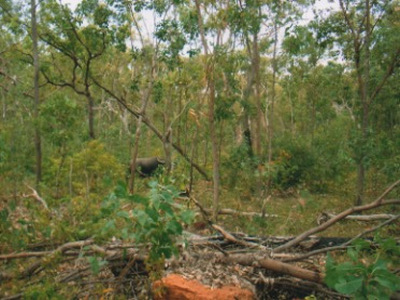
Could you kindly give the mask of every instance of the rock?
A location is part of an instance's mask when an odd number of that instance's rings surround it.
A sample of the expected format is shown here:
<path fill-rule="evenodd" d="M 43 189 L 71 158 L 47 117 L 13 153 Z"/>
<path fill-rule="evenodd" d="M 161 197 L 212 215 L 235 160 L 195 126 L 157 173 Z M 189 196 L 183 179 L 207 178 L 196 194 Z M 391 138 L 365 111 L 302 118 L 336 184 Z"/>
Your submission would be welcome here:
<path fill-rule="evenodd" d="M 249 290 L 234 286 L 227 286 L 217 289 L 212 289 L 209 287 L 202 284 L 195 280 L 188 280 L 181 276 L 176 274 L 171 274 L 161 280 L 154 283 L 153 290 L 155 295 L 154 299 L 157 300 L 235 300 L 233 299 L 250 300 L 255 299 L 254 294 Z"/>

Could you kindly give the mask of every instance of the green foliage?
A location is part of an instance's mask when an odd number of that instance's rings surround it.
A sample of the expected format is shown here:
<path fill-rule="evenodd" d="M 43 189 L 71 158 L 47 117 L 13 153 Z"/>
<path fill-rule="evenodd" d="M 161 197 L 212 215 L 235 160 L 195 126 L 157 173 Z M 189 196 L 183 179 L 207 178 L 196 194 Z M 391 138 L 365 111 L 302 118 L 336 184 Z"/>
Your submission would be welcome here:
<path fill-rule="evenodd" d="M 100 272 L 101 268 L 107 264 L 107 261 L 101 260 L 101 259 L 97 257 L 89 256 L 87 259 L 89 263 L 92 273 L 96 275 Z"/>
<path fill-rule="evenodd" d="M 24 293 L 23 299 L 35 300 L 48 299 L 65 299 L 64 296 L 60 295 L 57 291 L 57 287 L 56 286 L 52 280 L 46 281 L 47 280 L 42 280 L 39 284 L 35 284 L 31 286 L 30 285 Z"/>
<path fill-rule="evenodd" d="M 59 157 L 52 159 L 48 175 L 47 182 L 61 186 L 64 190 L 68 188 L 74 194 L 87 196 L 91 193 L 95 193 L 99 194 L 105 191 L 109 191 L 117 182 L 123 178 L 124 170 L 123 166 L 118 163 L 117 159 L 106 150 L 103 144 L 95 140 L 87 143 L 84 149 L 78 153 L 65 157 Z"/>
<path fill-rule="evenodd" d="M 326 265 L 326 274 L 325 281 L 328 286 L 341 293 L 352 296 L 356 299 L 389 299 L 394 292 L 400 289 L 400 278 L 388 269 L 394 262 L 394 258 L 399 257 L 400 252 L 400 248 L 393 239 L 382 240 L 378 238 L 379 248 L 373 249 L 371 243 L 362 240 L 358 240 L 353 243 L 353 247 L 348 248 L 347 253 L 349 261 L 338 263 L 334 261 L 332 257 L 328 254 Z M 365 251 L 369 251 L 370 257 L 375 258 L 372 262 L 367 262 L 369 257 L 360 257 Z"/>
<path fill-rule="evenodd" d="M 41 105 L 40 124 L 41 124 L 40 129 L 44 137 L 48 139 L 50 143 L 60 147 L 65 147 L 68 142 L 72 140 L 77 129 L 76 126 L 80 116 L 80 109 L 75 101 L 66 96 L 61 94 L 56 95 Z"/>
<path fill-rule="evenodd" d="M 176 242 L 178 237 L 182 235 L 184 225 L 189 225 L 192 221 L 194 217 L 193 212 L 184 208 L 173 200 L 179 196 L 179 192 L 171 186 L 163 186 L 154 181 L 149 183 L 150 189 L 149 197 L 144 197 L 137 195 L 127 195 L 125 184 L 119 184 L 114 193 L 111 194 L 104 200 L 98 220 L 108 220 L 105 224 L 103 223 L 100 235 L 106 235 L 115 234 L 123 239 L 132 239 L 146 247 L 150 244 L 149 257 L 149 264 L 155 264 L 178 253 Z M 135 208 L 129 213 L 120 209 L 121 201 L 130 203 L 135 205 Z M 119 227 L 118 233 L 114 228 Z M 122 228 L 116 224 L 123 224 Z"/>
<path fill-rule="evenodd" d="M 313 150 L 302 138 L 294 140 L 281 140 L 280 149 L 275 158 L 271 167 L 274 176 L 272 177 L 275 186 L 279 189 L 285 190 L 292 187 L 297 187 L 307 182 L 307 180 L 310 176 L 316 164 L 316 158 Z"/>
<path fill-rule="evenodd" d="M 133 210 L 133 215 L 136 220 L 135 227 L 136 232 L 134 236 L 136 241 L 142 243 L 151 243 L 151 248 L 149 253 L 150 261 L 155 262 L 164 258 L 169 258 L 173 254 L 177 254 L 176 238 L 182 234 L 183 226 L 191 223 L 194 217 L 193 212 L 185 209 L 178 204 L 178 213 L 175 212 L 177 204 L 173 200 L 179 196 L 178 191 L 171 187 L 158 185 L 157 182 L 150 182 L 151 189 L 149 197 L 136 200 L 141 206 Z"/>
<path fill-rule="evenodd" d="M 235 147 L 231 150 L 230 154 L 227 158 L 222 160 L 222 166 L 221 179 L 232 188 L 238 189 L 242 191 L 247 189 L 252 186 L 255 179 L 255 168 L 256 162 L 254 157 L 249 156 L 249 148 L 247 143 L 242 143 L 239 147 Z"/>

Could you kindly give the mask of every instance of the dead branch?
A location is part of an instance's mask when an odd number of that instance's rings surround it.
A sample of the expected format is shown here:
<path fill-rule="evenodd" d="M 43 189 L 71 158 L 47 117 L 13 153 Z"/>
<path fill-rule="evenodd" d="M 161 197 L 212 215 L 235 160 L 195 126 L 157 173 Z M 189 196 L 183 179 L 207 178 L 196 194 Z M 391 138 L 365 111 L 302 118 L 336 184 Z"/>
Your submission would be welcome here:
<path fill-rule="evenodd" d="M 345 219 L 361 221 L 367 221 L 386 220 L 391 219 L 396 215 L 390 214 L 372 214 L 370 215 L 348 215 Z M 326 213 L 326 214 L 329 218 L 333 218 L 337 217 L 337 215 L 330 213 Z"/>
<path fill-rule="evenodd" d="M 260 247 L 266 250 L 267 249 L 263 246 L 258 244 L 246 242 L 247 241 L 240 240 L 236 238 L 231 234 L 224 230 L 221 226 L 214 224 L 211 225 L 213 229 L 221 233 L 225 239 L 229 241 L 242 246 L 251 248 Z"/>
<path fill-rule="evenodd" d="M 396 186 L 400 184 L 400 179 L 390 186 L 374 201 L 368 204 L 359 206 L 352 207 L 346 210 L 339 214 L 335 217 L 322 224 L 307 231 L 301 234 L 292 240 L 272 250 L 277 253 L 287 249 L 296 245 L 311 235 L 325 230 L 333 225 L 339 221 L 354 213 L 372 209 L 380 206 L 389 204 L 391 202 L 385 202 L 384 199 Z"/>
<path fill-rule="evenodd" d="M 54 250 L 48 251 L 25 252 L 0 255 L 0 260 L 15 259 L 19 258 L 40 257 L 48 255 L 50 255 L 58 253 L 63 253 L 68 250 L 70 249 L 79 248 L 89 245 L 93 243 L 93 239 L 88 239 L 88 240 L 69 242 L 60 246 Z"/>
<path fill-rule="evenodd" d="M 343 250 L 347 249 L 350 244 L 357 239 L 362 237 L 383 227 L 395 221 L 400 218 L 400 215 L 395 215 L 397 216 L 394 216 L 390 219 L 374 227 L 364 231 L 349 240 L 341 245 L 338 246 L 328 247 L 312 251 L 305 254 L 285 259 L 282 261 L 289 262 L 299 261 L 312 256 L 332 251 Z"/>
<path fill-rule="evenodd" d="M 232 209 L 220 209 L 218 212 L 219 215 L 234 215 L 243 216 L 256 217 L 254 216 L 262 217 L 262 213 L 254 212 L 243 212 Z M 278 216 L 274 214 L 272 215 L 265 214 L 264 216 L 267 217 L 278 217 Z M 204 209 L 209 213 L 211 213 L 211 209 Z"/>
<path fill-rule="evenodd" d="M 238 263 L 245 266 L 250 266 L 261 267 L 275 272 L 292 276 L 298 278 L 314 282 L 321 283 L 323 282 L 324 275 L 320 273 L 311 271 L 295 266 L 275 260 L 267 258 L 260 258 L 255 255 L 249 254 L 240 254 L 238 255 L 230 255 L 227 257 L 219 257 L 224 261 L 231 263 Z"/>
<path fill-rule="evenodd" d="M 23 194 L 22 197 L 25 198 L 29 198 L 31 197 L 35 199 L 41 203 L 48 212 L 49 210 L 48 206 L 46 202 L 38 193 L 35 189 L 28 185 L 26 185 L 28 188 L 32 190 L 32 194 L 27 195 Z"/>

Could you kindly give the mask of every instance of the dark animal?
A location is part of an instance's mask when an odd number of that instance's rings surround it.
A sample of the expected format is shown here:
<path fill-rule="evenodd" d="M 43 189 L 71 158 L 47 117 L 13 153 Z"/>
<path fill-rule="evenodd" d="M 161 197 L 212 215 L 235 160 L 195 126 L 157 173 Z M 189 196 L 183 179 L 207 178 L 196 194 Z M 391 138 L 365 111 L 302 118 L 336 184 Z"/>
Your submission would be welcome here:
<path fill-rule="evenodd" d="M 136 171 L 143 177 L 147 177 L 152 175 L 157 169 L 160 165 L 164 165 L 166 162 L 162 159 L 158 157 L 150 157 L 148 158 L 137 158 L 136 161 Z M 130 165 L 132 168 L 132 161 Z"/>

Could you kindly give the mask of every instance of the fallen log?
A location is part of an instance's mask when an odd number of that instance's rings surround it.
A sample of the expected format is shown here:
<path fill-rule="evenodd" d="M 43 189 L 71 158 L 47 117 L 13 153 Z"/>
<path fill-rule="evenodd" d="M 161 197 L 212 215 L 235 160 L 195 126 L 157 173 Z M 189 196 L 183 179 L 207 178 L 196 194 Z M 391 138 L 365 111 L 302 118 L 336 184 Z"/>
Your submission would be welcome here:
<path fill-rule="evenodd" d="M 236 254 L 238 255 L 221 256 L 221 260 L 226 262 L 233 263 L 239 263 L 240 265 L 249 266 L 260 267 L 279 273 L 310 281 L 320 283 L 322 283 L 324 278 L 324 274 L 305 269 L 292 265 L 275 260 L 268 258 L 259 258 L 255 255 L 249 254 Z"/>

